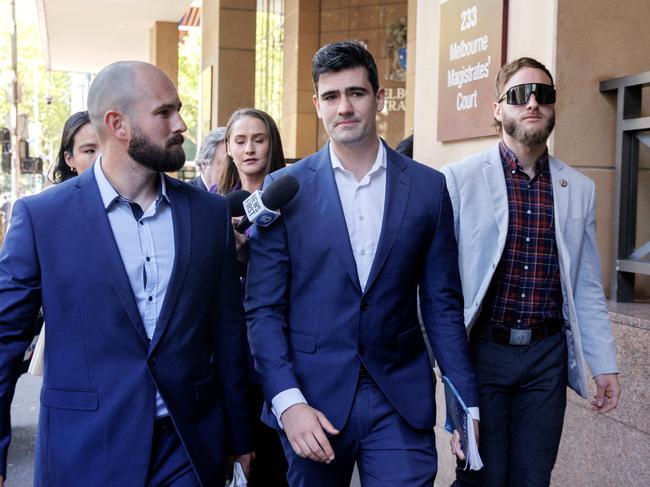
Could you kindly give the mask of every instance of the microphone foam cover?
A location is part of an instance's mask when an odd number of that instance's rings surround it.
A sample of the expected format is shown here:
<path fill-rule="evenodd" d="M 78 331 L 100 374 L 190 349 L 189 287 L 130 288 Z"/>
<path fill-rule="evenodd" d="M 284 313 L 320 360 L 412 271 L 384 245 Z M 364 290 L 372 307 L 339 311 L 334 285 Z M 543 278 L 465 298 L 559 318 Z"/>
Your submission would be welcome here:
<path fill-rule="evenodd" d="M 285 174 L 274 181 L 262 192 L 262 201 L 267 208 L 274 211 L 286 206 L 293 198 L 297 193 L 299 189 L 299 182 L 293 175 Z"/>
<path fill-rule="evenodd" d="M 225 196 L 226 201 L 230 209 L 232 217 L 239 217 L 244 216 L 245 212 L 243 204 L 244 200 L 250 196 L 250 192 L 243 190 L 237 190 L 229 193 Z"/>

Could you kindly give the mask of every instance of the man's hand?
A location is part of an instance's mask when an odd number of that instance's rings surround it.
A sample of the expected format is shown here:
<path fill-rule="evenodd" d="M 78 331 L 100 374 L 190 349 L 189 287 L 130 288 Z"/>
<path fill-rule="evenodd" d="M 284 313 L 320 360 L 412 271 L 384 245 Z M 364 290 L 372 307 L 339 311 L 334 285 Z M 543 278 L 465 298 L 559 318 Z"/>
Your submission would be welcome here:
<path fill-rule="evenodd" d="M 236 249 L 236 256 L 238 261 L 245 264 L 248 262 L 248 240 L 247 236 L 238 232 L 234 229 L 242 219 L 244 217 L 232 217 L 231 222 L 232 223 Z"/>
<path fill-rule="evenodd" d="M 610 411 L 616 408 L 621 394 L 621 389 L 617 374 L 602 374 L 594 377 L 597 388 L 596 394 L 591 402 L 592 410 L 602 414 Z"/>
<path fill-rule="evenodd" d="M 462 461 L 466 458 L 465 454 L 463 450 L 464 445 L 461 444 L 460 436 L 459 431 L 455 430 L 450 440 L 451 451 L 458 459 Z M 476 440 L 477 446 L 479 443 L 479 421 L 473 418 L 474 429 Z"/>
<path fill-rule="evenodd" d="M 293 449 L 298 456 L 320 462 L 330 463 L 334 458 L 334 452 L 325 434 L 335 435 L 339 432 L 330 422 L 323 413 L 303 403 L 299 403 L 290 407 L 283 412 L 281 419 L 285 432 Z"/>
<path fill-rule="evenodd" d="M 245 454 L 244 454 L 235 458 L 236 462 L 240 463 L 246 479 L 249 479 L 251 473 L 253 460 L 255 459 L 255 452 L 250 452 Z"/>
<path fill-rule="evenodd" d="M 0 487 L 3 487 L 4 485 L 4 478 L 1 474 L 0 476 Z"/>

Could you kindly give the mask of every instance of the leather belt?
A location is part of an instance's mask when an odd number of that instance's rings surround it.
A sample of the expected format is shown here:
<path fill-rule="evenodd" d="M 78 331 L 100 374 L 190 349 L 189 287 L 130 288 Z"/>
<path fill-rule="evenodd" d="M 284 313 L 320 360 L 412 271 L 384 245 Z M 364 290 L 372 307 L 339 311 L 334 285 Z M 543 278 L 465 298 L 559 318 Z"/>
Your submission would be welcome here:
<path fill-rule="evenodd" d="M 477 333 L 479 338 L 500 344 L 521 346 L 540 341 L 561 331 L 564 326 L 564 320 L 558 319 L 552 319 L 524 328 L 512 328 L 496 325 L 477 325 Z"/>

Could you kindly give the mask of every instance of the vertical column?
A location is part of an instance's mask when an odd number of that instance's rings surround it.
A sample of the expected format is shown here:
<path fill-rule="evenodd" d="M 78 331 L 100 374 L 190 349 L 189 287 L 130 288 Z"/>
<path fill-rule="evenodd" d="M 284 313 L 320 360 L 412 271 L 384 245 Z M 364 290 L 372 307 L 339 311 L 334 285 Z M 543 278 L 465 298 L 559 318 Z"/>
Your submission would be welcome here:
<path fill-rule="evenodd" d="M 178 79 L 178 24 L 175 22 L 170 22 L 156 21 L 150 29 L 150 62 L 155 65 L 167 74 L 176 86 Z"/>
<path fill-rule="evenodd" d="M 417 9 L 417 0 L 408 0 L 407 29 L 407 56 L 406 79 L 406 107 L 404 125 L 404 137 L 409 136 L 413 130 L 414 126 L 415 87 L 416 37 L 417 25 L 416 21 Z"/>
<path fill-rule="evenodd" d="M 203 0 L 202 13 L 202 70 L 212 66 L 212 115 L 211 128 L 225 125 L 233 111 L 241 107 L 253 107 L 255 102 L 255 41 L 256 19 L 256 0 Z"/>
<path fill-rule="evenodd" d="M 284 82 L 281 130 L 284 151 L 287 158 L 302 158 L 318 149 L 318 120 L 312 102 L 313 88 L 311 76 L 311 61 L 314 54 L 319 47 L 320 38 L 320 2 L 316 0 L 285 0 L 285 27 L 283 61 L 283 78 Z"/>

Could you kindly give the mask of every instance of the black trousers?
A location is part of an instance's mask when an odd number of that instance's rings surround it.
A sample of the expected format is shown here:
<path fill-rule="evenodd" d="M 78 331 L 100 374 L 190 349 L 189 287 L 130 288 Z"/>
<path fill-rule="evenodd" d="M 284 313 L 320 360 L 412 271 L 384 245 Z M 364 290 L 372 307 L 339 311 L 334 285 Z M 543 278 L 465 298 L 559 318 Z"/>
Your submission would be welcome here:
<path fill-rule="evenodd" d="M 566 404 L 567 359 L 566 340 L 563 333 L 557 333 L 545 339 L 525 346 L 503 345 L 490 342 L 486 340 L 472 338 L 470 346 L 479 386 L 480 426 L 479 452 L 485 467 L 481 471 L 457 470 L 457 480 L 454 486 L 507 487 L 547 487 L 550 483 L 551 472 L 555 463 L 560 441 Z"/>
<path fill-rule="evenodd" d="M 262 407 L 266 408 L 260 384 L 252 384 L 250 388 L 250 395 L 255 415 L 251 420 L 253 424 L 254 446 L 256 455 L 248 483 L 249 487 L 279 487 L 288 486 L 286 478 L 288 467 L 278 432 L 265 424 L 260 419 L 260 414 Z"/>

